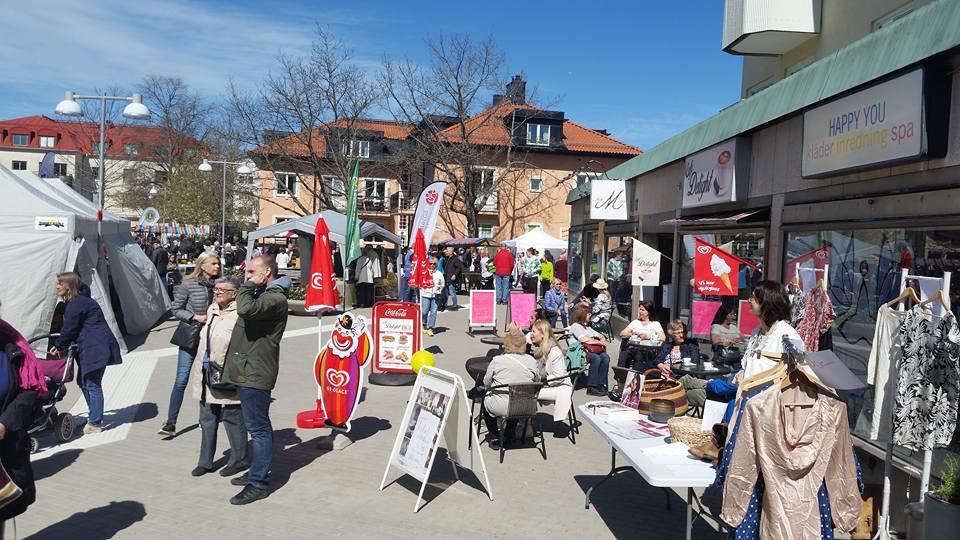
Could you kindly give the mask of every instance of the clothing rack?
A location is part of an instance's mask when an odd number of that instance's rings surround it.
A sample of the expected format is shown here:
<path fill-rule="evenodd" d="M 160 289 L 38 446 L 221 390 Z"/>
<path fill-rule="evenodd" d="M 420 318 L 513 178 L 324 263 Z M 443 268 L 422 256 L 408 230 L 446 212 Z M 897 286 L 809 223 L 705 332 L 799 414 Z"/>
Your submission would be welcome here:
<path fill-rule="evenodd" d="M 884 469 L 884 477 L 881 512 L 878 533 L 874 536 L 874 540 L 890 540 L 889 528 L 890 520 L 889 513 L 894 444 L 893 440 L 892 417 L 890 419 L 889 439 L 886 446 Z M 949 310 L 949 295 L 951 276 L 951 272 L 946 271 L 942 278 L 914 275 L 909 274 L 908 269 L 902 269 L 899 292 L 904 291 L 908 284 L 908 280 L 936 280 L 941 281 L 940 289 L 943 301 L 943 309 Z M 925 491 L 928 491 L 932 460 L 932 450 L 925 450 L 923 464 L 919 494 L 919 502 L 923 504 Z M 892 412 L 895 392 L 894 383 L 895 379 L 891 378 L 886 382 L 891 388 L 886 393 L 885 397 L 888 405 L 887 410 Z M 905 304 L 902 300 L 898 305 L 898 311 L 905 311 Z M 921 296 L 921 301 L 927 300 Z"/>

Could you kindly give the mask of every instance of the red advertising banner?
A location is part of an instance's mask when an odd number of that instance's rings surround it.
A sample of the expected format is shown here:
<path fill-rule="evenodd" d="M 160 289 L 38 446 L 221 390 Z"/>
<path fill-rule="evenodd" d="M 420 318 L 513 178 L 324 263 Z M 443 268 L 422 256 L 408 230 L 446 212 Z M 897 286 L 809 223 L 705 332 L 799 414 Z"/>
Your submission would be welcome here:
<path fill-rule="evenodd" d="M 747 300 L 741 300 L 739 304 L 738 323 L 739 329 L 742 335 L 747 336 L 751 335 L 754 329 L 760 325 L 760 321 L 750 310 L 750 302 Z"/>
<path fill-rule="evenodd" d="M 419 304 L 410 302 L 377 302 L 373 308 L 374 369 L 379 372 L 414 373 L 411 367 L 411 359 L 415 351 L 421 350 L 421 310 Z"/>
<path fill-rule="evenodd" d="M 739 291 L 738 275 L 739 271 L 740 259 L 729 253 L 696 237 L 695 248 L 694 279 L 695 290 L 701 294 L 715 296 L 737 296 Z"/>
<path fill-rule="evenodd" d="M 495 326 L 496 322 L 495 295 L 495 291 L 489 290 L 472 290 L 470 293 L 470 302 L 469 327 L 480 326 Z"/>
<path fill-rule="evenodd" d="M 509 299 L 510 307 L 510 321 L 515 323 L 521 328 L 530 328 L 536 308 L 536 295 L 529 293 L 510 293 Z"/>
<path fill-rule="evenodd" d="M 819 248 L 807 252 L 787 260 L 786 267 L 786 271 L 787 281 L 792 280 L 797 274 L 798 267 L 810 267 L 822 270 L 829 261 L 830 252 L 830 246 L 825 244 Z M 806 264 L 812 262 L 812 264 Z"/>
<path fill-rule="evenodd" d="M 702 301 L 694 300 L 692 306 L 692 331 L 693 335 L 709 336 L 711 331 L 712 322 L 722 304 L 721 302 L 711 301 Z"/>

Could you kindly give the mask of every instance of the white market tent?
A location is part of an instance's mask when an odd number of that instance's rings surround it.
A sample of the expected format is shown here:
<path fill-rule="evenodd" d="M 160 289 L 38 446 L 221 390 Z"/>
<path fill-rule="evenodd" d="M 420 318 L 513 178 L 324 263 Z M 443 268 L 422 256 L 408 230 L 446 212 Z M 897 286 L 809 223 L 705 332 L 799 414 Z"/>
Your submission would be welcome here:
<path fill-rule="evenodd" d="M 508 247 L 515 248 L 519 253 L 531 247 L 540 251 L 547 250 L 562 250 L 567 248 L 567 242 L 556 238 L 546 233 L 542 229 L 537 228 L 514 239 L 504 242 Z"/>
<path fill-rule="evenodd" d="M 4 209 L 0 214 L 0 255 L 4 261 L 4 270 L 0 275 L 0 309 L 4 318 L 28 338 L 48 333 L 56 305 L 55 280 L 56 273 L 77 269 L 91 290 L 91 296 L 101 307 L 110 327 L 125 352 L 126 348 L 110 302 L 108 271 L 123 310 L 123 318 L 128 334 L 145 333 L 169 308 L 170 302 L 165 287 L 151 262 L 134 242 L 130 234 L 130 222 L 105 213 L 101 229 L 110 262 L 97 269 L 97 207 L 58 179 L 43 179 L 27 171 L 13 172 L 0 165 L 0 196 Z"/>

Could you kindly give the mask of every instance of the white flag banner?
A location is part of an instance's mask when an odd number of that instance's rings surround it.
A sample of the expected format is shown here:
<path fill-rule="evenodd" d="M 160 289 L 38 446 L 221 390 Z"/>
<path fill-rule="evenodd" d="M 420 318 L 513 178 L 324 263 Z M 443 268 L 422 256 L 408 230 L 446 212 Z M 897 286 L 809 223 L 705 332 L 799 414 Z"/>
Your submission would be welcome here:
<path fill-rule="evenodd" d="M 424 188 L 421 193 L 418 201 L 413 221 L 409 229 L 409 235 L 408 246 L 412 246 L 416 236 L 415 231 L 420 228 L 423 232 L 425 243 L 428 248 L 431 244 L 431 240 L 434 233 L 440 209 L 442 205 L 444 192 L 447 185 L 445 182 L 433 182 Z"/>
<path fill-rule="evenodd" d="M 626 193 L 626 182 L 622 180 L 591 180 L 590 220 L 628 220 L 628 211 Z"/>
<path fill-rule="evenodd" d="M 660 267 L 662 254 L 657 250 L 636 239 L 632 239 L 633 243 L 632 263 L 631 272 L 633 286 L 658 286 L 660 283 Z"/>

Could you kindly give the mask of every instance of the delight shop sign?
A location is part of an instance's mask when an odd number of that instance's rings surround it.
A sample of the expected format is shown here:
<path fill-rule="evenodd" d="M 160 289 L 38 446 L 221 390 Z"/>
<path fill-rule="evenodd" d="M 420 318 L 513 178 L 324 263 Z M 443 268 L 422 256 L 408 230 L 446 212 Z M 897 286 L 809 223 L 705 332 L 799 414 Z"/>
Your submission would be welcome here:
<path fill-rule="evenodd" d="M 739 201 L 739 195 L 746 193 L 749 173 L 750 139 L 742 137 L 736 137 L 685 158 L 682 208 L 689 208 Z"/>
<path fill-rule="evenodd" d="M 803 136 L 802 172 L 803 178 L 814 178 L 851 170 L 917 158 L 925 153 L 923 113 L 923 69 L 918 69 L 904 75 L 808 111 L 804 113 Z"/>

